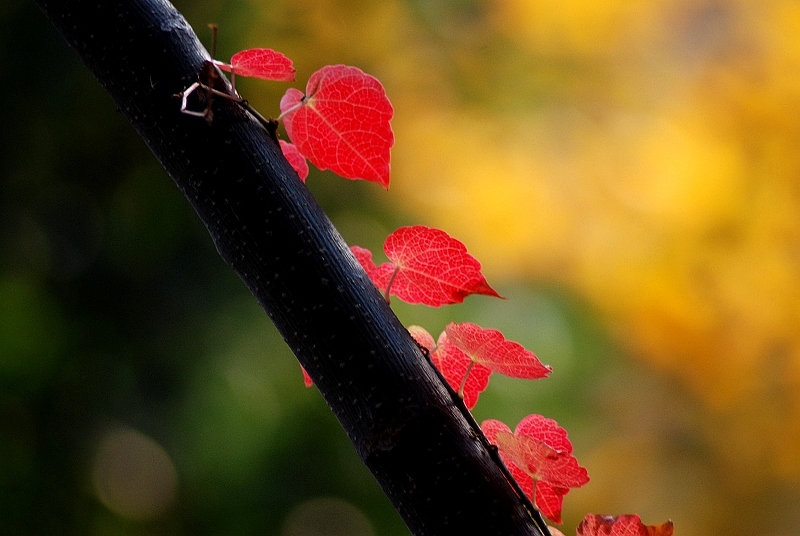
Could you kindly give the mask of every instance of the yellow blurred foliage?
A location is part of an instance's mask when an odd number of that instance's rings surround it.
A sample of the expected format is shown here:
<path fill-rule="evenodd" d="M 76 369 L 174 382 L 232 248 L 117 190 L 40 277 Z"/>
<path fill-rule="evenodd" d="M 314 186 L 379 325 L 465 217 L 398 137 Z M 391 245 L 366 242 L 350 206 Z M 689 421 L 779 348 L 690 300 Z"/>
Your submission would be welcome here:
<path fill-rule="evenodd" d="M 500 36 L 506 31 L 531 58 L 531 68 L 555 55 L 603 72 L 587 81 L 592 87 L 576 94 L 573 81 L 564 76 L 564 95 L 549 96 L 542 107 L 522 107 L 518 113 L 500 113 L 417 97 L 402 99 L 415 104 L 413 115 L 398 113 L 393 193 L 402 197 L 408 210 L 463 239 L 494 277 L 524 275 L 554 280 L 572 287 L 602 313 L 619 340 L 635 355 L 679 378 L 707 404 L 712 441 L 740 476 L 766 472 L 780 479 L 800 480 L 800 216 L 800 54 L 800 10 L 795 2 L 683 4 L 676 2 L 628 3 L 507 1 L 497 3 L 491 17 Z M 629 59 L 619 47 L 634 47 Z"/>
<path fill-rule="evenodd" d="M 625 38 L 629 31 L 641 31 L 653 19 L 654 11 L 661 9 L 666 2 L 651 2 L 640 0 L 609 0 L 602 2 L 588 2 L 580 0 L 493 0 L 492 21 L 498 31 L 511 37 L 525 47 L 535 49 L 537 53 L 562 55 L 566 53 L 593 56 L 602 55 Z"/>

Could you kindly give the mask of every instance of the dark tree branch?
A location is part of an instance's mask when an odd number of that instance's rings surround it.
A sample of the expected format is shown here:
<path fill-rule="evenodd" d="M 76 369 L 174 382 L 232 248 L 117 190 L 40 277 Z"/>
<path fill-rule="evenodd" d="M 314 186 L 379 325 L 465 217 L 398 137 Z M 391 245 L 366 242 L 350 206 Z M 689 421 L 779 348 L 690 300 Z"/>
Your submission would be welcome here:
<path fill-rule="evenodd" d="M 509 485 L 488 450 L 456 406 L 423 355 L 351 255 L 345 243 L 259 123 L 236 102 L 214 97 L 211 122 L 180 113 L 179 93 L 198 79 L 209 57 L 185 19 L 164 0 L 36 0 L 42 9 L 94 74 L 177 184 L 206 226 L 222 258 L 236 271 L 278 328 L 302 365 L 306 368 L 362 458 L 414 534 L 543 535 L 540 517 L 531 514 Z M 205 93 L 200 89 L 192 99 L 201 99 Z M 218 88 L 225 91 L 225 80 L 219 79 Z"/>

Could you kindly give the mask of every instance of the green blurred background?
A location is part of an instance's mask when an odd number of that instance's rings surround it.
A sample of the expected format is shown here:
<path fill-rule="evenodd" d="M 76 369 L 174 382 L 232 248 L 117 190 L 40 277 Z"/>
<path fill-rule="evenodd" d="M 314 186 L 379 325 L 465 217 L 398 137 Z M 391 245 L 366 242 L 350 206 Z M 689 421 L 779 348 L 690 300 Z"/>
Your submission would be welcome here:
<path fill-rule="evenodd" d="M 577 456 L 593 480 L 565 498 L 563 531 L 570 535 L 585 513 L 638 513 L 651 525 L 672 518 L 679 536 L 797 535 L 800 517 L 800 4 L 793 0 L 558 0 L 368 0 L 184 1 L 177 4 L 207 44 L 209 21 L 220 24 L 220 59 L 246 47 L 274 47 L 295 60 L 300 88 L 315 69 L 334 62 L 356 65 L 381 79 L 396 109 L 391 191 L 313 171 L 307 183 L 348 241 L 379 251 L 385 235 L 402 224 L 439 226 L 466 243 L 506 302 L 471 296 L 466 304 L 437 309 L 393 304 L 404 324 L 420 324 L 436 335 L 448 321 L 468 321 L 500 329 L 554 367 L 552 378 L 532 383 L 495 376 L 475 409 L 477 419 L 498 418 L 513 426 L 529 412 L 553 417 L 569 431 Z M 172 183 L 79 60 L 30 1 L 4 0 L 0 6 L 0 58 L 5 69 L 0 130 L 0 535 L 402 535 L 408 532 L 352 449 L 316 390 L 304 388 L 296 361 L 239 280 L 219 259 L 206 232 Z M 240 79 L 239 89 L 265 116 L 275 116 L 286 84 Z"/>

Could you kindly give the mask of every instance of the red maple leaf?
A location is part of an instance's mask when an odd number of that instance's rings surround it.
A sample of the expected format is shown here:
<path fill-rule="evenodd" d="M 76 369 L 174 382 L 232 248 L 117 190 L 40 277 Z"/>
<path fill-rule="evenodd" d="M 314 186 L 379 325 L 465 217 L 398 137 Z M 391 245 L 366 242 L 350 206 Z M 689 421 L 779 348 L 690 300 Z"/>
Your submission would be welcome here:
<path fill-rule="evenodd" d="M 520 422 L 513 433 L 508 426 L 499 421 L 491 419 L 483 422 L 481 427 L 490 442 L 499 447 L 501 457 L 524 492 L 529 495 L 545 517 L 556 523 L 561 523 L 561 513 L 564 497 L 571 488 L 579 487 L 587 483 L 589 479 L 586 469 L 580 466 L 572 454 L 572 446 L 567 437 L 566 431 L 553 420 L 539 415 L 529 415 Z"/>
<path fill-rule="evenodd" d="M 390 125 L 393 109 L 380 82 L 357 68 L 343 65 L 325 66 L 312 75 L 308 81 L 305 94 L 294 88 L 288 89 L 280 102 L 281 114 L 289 138 L 314 165 L 323 170 L 329 169 L 347 179 L 361 179 L 379 183 L 388 189 L 390 178 L 390 150 L 394 143 L 394 136 Z"/>
<path fill-rule="evenodd" d="M 301 181 L 305 182 L 309 172 L 309 168 L 305 158 L 294 145 L 283 140 L 279 140 L 279 144 L 283 154 L 292 167 L 297 173 Z"/>
<path fill-rule="evenodd" d="M 375 266 L 370 251 L 356 246 L 350 249 L 358 248 L 357 258 L 375 285 L 387 295 L 391 294 L 408 303 L 423 304 L 434 307 L 462 302 L 469 294 L 481 294 L 500 297 L 489 285 L 480 271 L 481 264 L 466 251 L 466 246 L 443 231 L 422 226 L 400 227 L 386 238 L 384 250 L 391 262 Z"/>
<path fill-rule="evenodd" d="M 295 70 L 291 60 L 279 52 L 264 48 L 255 48 L 241 51 L 233 55 L 230 64 L 214 61 L 222 70 L 241 76 L 280 81 L 295 81 Z"/>
<path fill-rule="evenodd" d="M 671 520 L 657 526 L 652 526 L 644 525 L 638 515 L 623 515 L 615 517 L 605 515 L 587 514 L 584 519 L 577 528 L 577 536 L 672 536 L 673 532 L 673 524 Z"/>
<path fill-rule="evenodd" d="M 428 349 L 430 353 L 431 360 L 451 387 L 463 400 L 468 409 L 472 409 L 477 402 L 480 393 L 484 391 L 488 384 L 492 371 L 483 365 L 473 362 L 470 357 L 449 341 L 447 334 L 444 332 L 440 334 L 438 341 L 434 344 L 434 339 L 425 329 L 418 326 L 410 326 L 408 330 L 418 343 Z"/>
<path fill-rule="evenodd" d="M 493 329 L 485 329 L 471 323 L 451 323 L 446 326 L 445 330 L 450 341 L 476 363 L 484 366 L 493 371 L 512 377 L 528 379 L 535 379 L 544 378 L 552 371 L 552 367 L 543 365 L 535 355 L 518 343 L 506 340 L 502 333 Z"/>

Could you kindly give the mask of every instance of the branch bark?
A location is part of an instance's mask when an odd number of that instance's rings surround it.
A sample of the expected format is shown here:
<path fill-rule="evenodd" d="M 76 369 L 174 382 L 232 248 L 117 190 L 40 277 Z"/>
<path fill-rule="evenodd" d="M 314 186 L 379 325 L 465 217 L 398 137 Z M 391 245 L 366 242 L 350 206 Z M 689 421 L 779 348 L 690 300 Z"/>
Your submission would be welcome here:
<path fill-rule="evenodd" d="M 363 460 L 414 534 L 546 535 L 540 516 L 530 513 L 504 477 L 492 455 L 459 410 L 424 356 L 350 253 L 340 236 L 256 119 L 236 103 L 216 97 L 213 102 L 213 120 L 209 122 L 180 113 L 180 99 L 174 96 L 197 80 L 210 58 L 185 19 L 165 0 L 35 0 L 97 78 L 182 191 L 208 229 L 220 255 L 243 280 L 312 378 Z"/>

